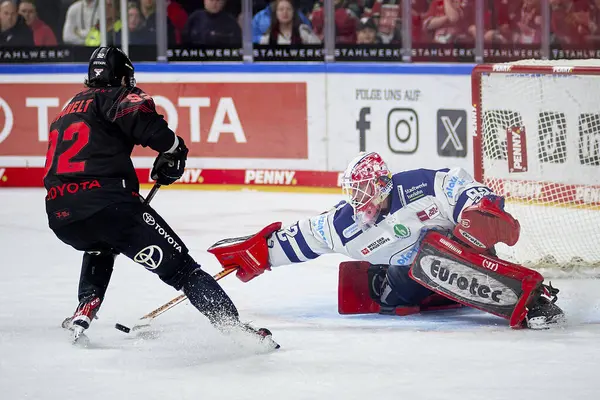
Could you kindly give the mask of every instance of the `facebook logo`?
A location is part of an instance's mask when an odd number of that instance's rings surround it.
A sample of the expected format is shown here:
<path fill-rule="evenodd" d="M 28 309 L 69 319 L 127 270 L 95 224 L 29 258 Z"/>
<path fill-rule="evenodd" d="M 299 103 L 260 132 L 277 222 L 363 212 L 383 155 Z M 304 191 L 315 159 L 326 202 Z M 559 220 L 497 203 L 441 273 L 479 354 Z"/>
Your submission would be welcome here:
<path fill-rule="evenodd" d="M 359 151 L 366 151 L 366 133 L 371 127 L 371 122 L 366 120 L 367 116 L 371 113 L 371 107 L 363 107 L 359 113 L 359 118 L 356 123 L 356 128 L 359 133 L 359 139 L 360 147 Z"/>
<path fill-rule="evenodd" d="M 465 110 L 441 109 L 437 111 L 437 146 L 438 154 L 443 157 L 466 157 L 467 153 L 467 114 Z"/>

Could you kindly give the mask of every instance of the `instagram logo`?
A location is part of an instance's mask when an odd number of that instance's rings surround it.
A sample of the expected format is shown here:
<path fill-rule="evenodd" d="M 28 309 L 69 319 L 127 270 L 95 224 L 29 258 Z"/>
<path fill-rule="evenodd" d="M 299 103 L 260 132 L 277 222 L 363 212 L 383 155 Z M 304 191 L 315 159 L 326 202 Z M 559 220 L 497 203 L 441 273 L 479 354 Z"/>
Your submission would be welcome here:
<path fill-rule="evenodd" d="M 415 153 L 418 147 L 418 138 L 419 134 L 418 129 L 418 116 L 414 110 L 405 108 L 395 108 L 389 111 L 387 119 L 387 134 L 388 146 L 391 151 L 395 153 Z"/>

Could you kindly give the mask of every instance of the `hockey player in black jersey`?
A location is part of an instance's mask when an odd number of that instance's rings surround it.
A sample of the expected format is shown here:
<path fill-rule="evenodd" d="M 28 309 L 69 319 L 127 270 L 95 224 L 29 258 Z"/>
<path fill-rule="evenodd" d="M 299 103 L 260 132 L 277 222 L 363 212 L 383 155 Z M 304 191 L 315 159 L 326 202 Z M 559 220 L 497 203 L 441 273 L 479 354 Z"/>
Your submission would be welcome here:
<path fill-rule="evenodd" d="M 78 291 L 79 304 L 73 316 L 64 321 L 63 326 L 72 330 L 74 342 L 78 340 L 90 325 L 103 301 L 110 279 L 116 255 L 123 254 L 157 275 L 162 281 L 178 290 L 182 290 L 196 308 L 207 317 L 214 326 L 223 331 L 238 330 L 257 337 L 276 347 L 267 328 L 255 329 L 240 321 L 236 307 L 217 282 L 194 261 L 184 243 L 155 210 L 143 202 L 139 194 L 139 183 L 131 159 L 132 150 L 137 144 L 159 152 L 150 175 L 160 185 L 168 185 L 180 178 L 184 170 L 188 151 L 183 139 L 169 129 L 166 121 L 157 113 L 152 98 L 135 86 L 134 67 L 129 59 L 119 48 L 102 47 L 95 50 L 90 59 L 85 90 L 77 94 L 51 123 L 45 168 L 46 208 L 50 227 L 61 241 L 84 253 Z"/>

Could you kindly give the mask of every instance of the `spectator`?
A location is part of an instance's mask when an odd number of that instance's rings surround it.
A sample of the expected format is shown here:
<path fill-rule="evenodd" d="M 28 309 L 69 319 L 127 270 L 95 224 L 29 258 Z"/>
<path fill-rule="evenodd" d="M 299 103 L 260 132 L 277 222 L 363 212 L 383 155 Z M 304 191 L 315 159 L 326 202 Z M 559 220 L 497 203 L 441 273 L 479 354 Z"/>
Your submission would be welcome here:
<path fill-rule="evenodd" d="M 98 0 L 77 0 L 68 8 L 65 23 L 63 27 L 63 42 L 67 44 L 83 45 L 90 30 L 99 23 L 99 7 Z"/>
<path fill-rule="evenodd" d="M 261 37 L 260 44 L 283 45 L 320 44 L 320 40 L 312 31 L 310 27 L 302 23 L 299 16 L 299 13 L 295 10 L 291 0 L 275 0 L 274 13 L 271 17 L 271 25 L 267 32 Z"/>
<path fill-rule="evenodd" d="M 155 0 L 140 0 L 140 10 L 145 22 L 143 29 L 147 32 L 143 33 L 144 37 L 151 38 L 152 42 L 147 44 L 156 44 L 156 5 Z M 167 40 L 169 44 L 180 44 L 181 42 L 180 36 L 169 18 L 167 20 Z M 167 11 L 167 17 L 169 15 Z M 170 2 L 175 4 L 174 2 Z"/>
<path fill-rule="evenodd" d="M 127 9 L 127 16 L 129 35 L 129 43 L 132 45 L 153 45 L 156 41 L 156 36 L 151 34 L 145 27 L 145 21 L 139 8 L 138 4 L 134 2 L 129 2 Z"/>
<path fill-rule="evenodd" d="M 524 0 L 520 13 L 520 17 L 518 18 L 517 27 L 513 34 L 513 42 L 520 44 L 541 44 L 541 31 L 542 21 L 540 4 L 540 0 Z"/>
<path fill-rule="evenodd" d="M 57 46 L 57 41 L 55 35 L 51 28 L 41 20 L 38 17 L 37 10 L 33 0 L 21 0 L 19 5 L 18 12 L 23 18 L 28 27 L 32 30 L 35 44 L 37 46 Z"/>
<path fill-rule="evenodd" d="M 118 0 L 105 0 L 106 4 L 106 18 L 107 44 L 110 45 L 117 46 L 121 44 L 121 35 L 122 23 L 120 19 L 117 19 L 119 7 Z M 85 45 L 91 47 L 97 47 L 101 45 L 101 33 L 99 23 L 90 30 L 85 40 Z"/>
<path fill-rule="evenodd" d="M 192 13 L 188 19 L 183 34 L 185 44 L 204 45 L 242 46 L 242 33 L 240 27 L 234 17 L 223 11 L 226 0 L 204 0 L 204 10 L 198 10 Z"/>
<path fill-rule="evenodd" d="M 177 2 L 171 0 L 167 0 L 167 16 L 169 21 L 173 27 L 174 33 L 175 38 L 174 39 L 176 44 L 181 44 L 183 40 L 183 32 L 188 19 L 188 15 L 184 8 Z"/>
<path fill-rule="evenodd" d="M 352 44 L 356 43 L 356 36 L 357 18 L 345 7 L 344 0 L 334 0 L 335 8 L 335 27 L 336 43 L 347 44 Z M 324 34 L 324 11 L 322 7 L 316 6 L 318 7 L 313 13 L 311 17 L 315 34 L 316 33 L 320 40 L 323 40 Z"/>
<path fill-rule="evenodd" d="M 17 9 L 12 0 L 0 0 L 0 46 L 6 46 L 10 47 L 15 46 L 33 46 L 34 44 L 33 32 L 31 30 L 26 24 L 23 18 L 17 13 Z"/>
<path fill-rule="evenodd" d="M 377 44 L 382 43 L 381 39 L 377 33 L 378 30 L 377 26 L 372 18 L 364 17 L 360 21 L 358 25 L 357 32 L 357 44 Z"/>
<path fill-rule="evenodd" d="M 379 21 L 378 25 L 380 34 L 385 43 L 401 43 L 401 36 L 402 0 L 375 0 L 371 7 L 365 7 L 362 17 L 366 16 L 375 18 Z M 429 0 L 412 0 L 411 15 L 412 13 L 412 41 L 417 42 L 421 41 L 422 24 L 422 20 L 429 7 Z M 383 19 L 383 25 L 381 22 Z"/>
<path fill-rule="evenodd" d="M 591 45 L 597 46 L 600 42 L 600 0 L 593 0 L 590 5 L 590 34 L 587 39 L 588 43 L 593 44 Z"/>
<path fill-rule="evenodd" d="M 441 43 L 474 42 L 474 37 L 469 32 L 469 28 L 473 26 L 474 20 L 474 0 L 433 0 L 423 20 L 423 31 L 428 36 L 430 41 Z"/>
<path fill-rule="evenodd" d="M 550 4 L 552 12 L 551 22 L 551 26 L 555 41 L 559 44 L 564 45 L 578 45 L 585 44 L 587 37 L 591 34 L 589 12 L 589 8 L 585 8 L 581 6 L 576 5 L 573 0 L 550 0 Z"/>
<path fill-rule="evenodd" d="M 253 17 L 252 24 L 252 34 L 254 43 L 260 43 L 262 36 L 267 32 L 271 25 L 271 19 L 273 12 L 275 1 L 271 1 L 264 9 L 260 11 Z M 298 11 L 299 17 L 302 23 L 312 28 L 311 22 L 302 12 Z"/>

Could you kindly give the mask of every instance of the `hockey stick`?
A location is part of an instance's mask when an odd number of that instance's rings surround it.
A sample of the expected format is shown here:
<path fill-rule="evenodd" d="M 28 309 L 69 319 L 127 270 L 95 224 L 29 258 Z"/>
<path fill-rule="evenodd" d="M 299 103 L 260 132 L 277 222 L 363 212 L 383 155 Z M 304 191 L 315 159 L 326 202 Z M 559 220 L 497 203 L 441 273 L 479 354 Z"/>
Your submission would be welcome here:
<path fill-rule="evenodd" d="M 118 323 L 115 326 L 115 328 L 123 332 L 127 333 L 149 326 L 151 321 L 158 316 L 171 309 L 177 305 L 187 300 L 187 296 L 183 294 L 174 298 L 168 302 L 154 310 L 145 315 L 140 318 L 140 321 L 147 321 L 145 322 L 141 322 L 137 324 L 130 328 L 122 324 Z M 237 268 L 229 268 L 221 271 L 213 276 L 213 280 L 217 281 L 237 270 Z"/>
<path fill-rule="evenodd" d="M 161 184 L 157 183 L 155 183 L 146 197 L 144 201 L 144 204 L 149 204 L 155 195 L 157 191 L 161 186 Z"/>

